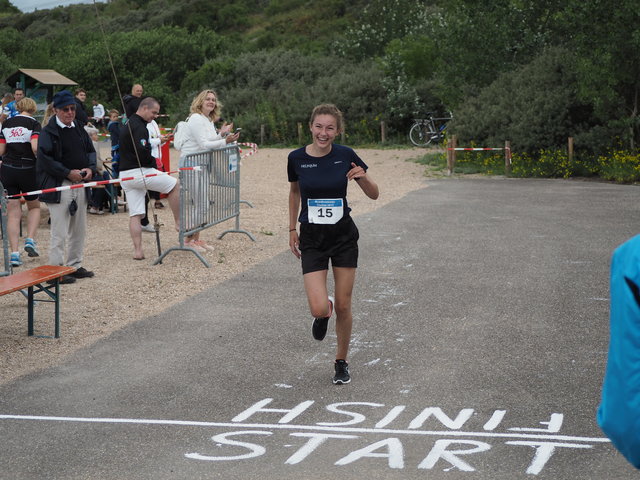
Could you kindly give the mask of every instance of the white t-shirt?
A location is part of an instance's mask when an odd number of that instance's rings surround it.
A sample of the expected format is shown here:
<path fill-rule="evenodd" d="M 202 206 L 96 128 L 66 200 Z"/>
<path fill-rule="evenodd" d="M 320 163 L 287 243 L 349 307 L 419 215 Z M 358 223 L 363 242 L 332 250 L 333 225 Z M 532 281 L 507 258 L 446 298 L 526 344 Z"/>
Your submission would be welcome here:
<path fill-rule="evenodd" d="M 203 114 L 195 113 L 190 115 L 187 121 L 188 128 L 187 132 L 187 138 L 181 150 L 181 155 L 191 154 L 215 149 L 225 147 L 227 144 L 226 140 L 218 133 L 213 122 Z"/>
<path fill-rule="evenodd" d="M 97 104 L 93 106 L 93 114 L 94 118 L 101 119 L 105 116 L 105 110 L 102 104 Z"/>
<path fill-rule="evenodd" d="M 161 158 L 161 147 L 160 149 L 161 141 L 161 133 L 158 125 L 155 120 L 150 121 L 152 122 L 147 123 L 147 127 L 149 134 L 149 142 L 151 146 L 151 153 L 154 158 Z"/>

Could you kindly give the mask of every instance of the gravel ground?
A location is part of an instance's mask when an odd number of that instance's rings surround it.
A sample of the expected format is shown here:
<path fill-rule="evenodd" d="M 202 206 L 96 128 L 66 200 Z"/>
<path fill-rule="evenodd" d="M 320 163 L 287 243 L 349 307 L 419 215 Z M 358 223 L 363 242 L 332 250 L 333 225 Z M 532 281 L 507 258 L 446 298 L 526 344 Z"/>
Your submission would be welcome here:
<path fill-rule="evenodd" d="M 88 232 L 85 251 L 84 267 L 95 272 L 95 277 L 62 286 L 61 317 L 61 339 L 42 337 L 53 334 L 53 304 L 38 304 L 36 308 L 36 335 L 43 336 L 27 337 L 26 299 L 18 292 L 0 297 L 0 384 L 26 374 L 58 363 L 71 353 L 94 342 L 131 323 L 159 312 L 288 249 L 288 183 L 286 173 L 286 160 L 289 149 L 262 149 L 242 160 L 241 198 L 251 202 L 255 208 L 241 205 L 240 226 L 255 236 L 255 243 L 243 234 L 229 234 L 218 240 L 218 234 L 234 225 L 232 219 L 205 231 L 200 236 L 216 249 L 204 254 L 211 265 L 208 269 L 190 252 L 171 252 L 160 265 L 152 265 L 156 251 L 155 234 L 142 233 L 147 260 L 134 262 L 132 246 L 128 231 L 128 214 L 123 212 L 113 215 L 88 215 Z M 379 183 L 381 194 L 377 201 L 370 200 L 356 187 L 349 190 L 349 202 L 355 216 L 378 208 L 414 190 L 425 186 L 424 167 L 406 160 L 424 155 L 423 149 L 378 150 L 355 149 L 370 168 L 370 176 Z M 37 236 L 41 257 L 35 258 L 23 257 L 24 264 L 20 269 L 32 268 L 47 263 L 49 238 L 48 211 L 43 203 L 41 227 Z M 168 207 L 156 211 L 162 224 L 161 239 L 163 249 L 178 243 Z M 178 153 L 172 150 L 172 166 L 177 164 Z M 292 265 L 291 275 L 300 275 L 299 269 Z M 102 153 L 109 151 L 106 143 Z"/>

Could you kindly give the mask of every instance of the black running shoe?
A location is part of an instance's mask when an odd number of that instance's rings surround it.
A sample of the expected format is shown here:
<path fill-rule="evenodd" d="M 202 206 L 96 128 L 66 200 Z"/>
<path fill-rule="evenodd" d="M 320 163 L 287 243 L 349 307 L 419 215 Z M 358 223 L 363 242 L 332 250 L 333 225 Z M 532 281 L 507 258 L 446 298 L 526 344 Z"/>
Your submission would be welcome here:
<path fill-rule="evenodd" d="M 320 341 L 324 339 L 327 332 L 328 322 L 330 318 L 333 313 L 333 307 L 334 301 L 333 297 L 328 297 L 330 308 L 329 316 L 314 319 L 312 325 L 312 332 L 313 338 Z"/>
<path fill-rule="evenodd" d="M 350 383 L 351 379 L 348 367 L 348 363 L 344 360 L 336 360 L 335 365 L 335 375 L 333 378 L 333 384 L 346 384 Z"/>

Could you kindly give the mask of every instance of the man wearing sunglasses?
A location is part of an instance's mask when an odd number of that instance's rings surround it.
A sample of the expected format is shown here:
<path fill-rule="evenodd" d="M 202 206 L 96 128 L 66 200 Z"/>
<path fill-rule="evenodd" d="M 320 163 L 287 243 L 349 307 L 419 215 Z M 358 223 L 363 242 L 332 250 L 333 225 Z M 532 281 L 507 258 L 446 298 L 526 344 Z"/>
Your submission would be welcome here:
<path fill-rule="evenodd" d="M 39 139 L 36 166 L 37 181 L 40 189 L 47 189 L 90 181 L 96 173 L 96 153 L 91 140 L 81 124 L 76 119 L 76 102 L 71 92 L 64 90 L 53 95 L 53 104 L 55 114 L 42 129 Z M 74 283 L 76 279 L 92 277 L 94 273 L 82 267 L 86 229 L 87 195 L 86 188 L 79 188 L 41 194 L 40 201 L 47 203 L 50 212 L 51 224 L 51 235 L 49 261 L 50 265 L 65 265 L 75 267 L 75 272 L 62 278 L 60 283 Z"/>

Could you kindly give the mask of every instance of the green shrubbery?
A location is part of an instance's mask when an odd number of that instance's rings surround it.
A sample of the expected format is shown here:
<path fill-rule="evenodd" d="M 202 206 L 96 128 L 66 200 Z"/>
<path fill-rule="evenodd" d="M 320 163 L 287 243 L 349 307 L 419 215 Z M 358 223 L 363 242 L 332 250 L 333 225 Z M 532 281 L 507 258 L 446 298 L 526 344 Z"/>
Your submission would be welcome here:
<path fill-rule="evenodd" d="M 309 8 L 310 3 L 302 0 L 218 0 L 213 9 L 209 0 L 116 0 L 19 14 L 6 0 L 0 0 L 0 78 L 6 78 L 18 68 L 52 68 L 74 80 L 107 107 L 121 107 L 95 12 L 104 28 L 123 94 L 135 83 L 142 83 L 146 92 L 159 98 L 163 112 L 170 114 L 169 127 L 186 116 L 191 99 L 201 88 L 214 88 L 225 105 L 223 115 L 244 129 L 243 139 L 271 144 L 298 144 L 298 124 L 306 137 L 309 111 L 319 102 L 334 102 L 345 112 L 348 144 L 380 142 L 380 121 L 386 122 L 387 140 L 405 143 L 412 119 L 433 110 L 439 115 L 451 110 L 456 118 L 448 130 L 457 135 L 460 143 L 497 146 L 510 139 L 514 153 L 514 175 L 541 176 L 601 175 L 607 178 L 633 179 L 632 153 L 607 155 L 608 161 L 597 160 L 614 148 L 635 152 L 640 134 L 640 67 L 637 0 L 620 0 L 612 4 L 594 0 L 567 0 L 563 2 L 444 0 L 326 0 L 322 9 Z M 459 167 L 471 171 L 499 172 L 503 165 L 499 155 L 460 154 Z M 563 153 L 568 137 L 575 137 L 576 155 L 570 162 Z M 14 86 L 5 85 L 0 94 Z"/>
<path fill-rule="evenodd" d="M 355 64 L 340 57 L 327 56 L 316 58 L 308 56 L 296 51 L 277 49 L 216 58 L 204 64 L 201 68 L 187 75 L 182 83 L 181 89 L 190 98 L 201 89 L 210 88 L 216 91 L 223 105 L 223 116 L 225 120 L 232 121 L 243 128 L 243 137 L 255 141 L 260 140 L 261 126 L 264 126 L 264 142 L 271 144 L 298 144 L 298 123 L 302 123 L 305 139 L 308 131 L 307 125 L 312 108 L 318 103 L 331 102 L 339 106 L 345 115 L 347 132 L 350 142 L 364 142 L 379 141 L 379 129 L 380 117 L 385 108 L 381 69 L 371 62 Z M 177 113 L 179 118 L 186 116 L 187 112 L 185 107 Z M 182 101 L 184 107 L 190 102 Z"/>
<path fill-rule="evenodd" d="M 566 150 L 558 149 L 547 149 L 532 153 L 512 153 L 511 176 L 522 178 L 561 178 L 584 177 L 597 177 L 607 180 L 626 183 L 640 182 L 640 153 L 623 150 L 613 150 L 606 155 L 594 156 L 577 153 L 570 158 Z M 487 152 L 457 152 L 454 173 L 463 174 L 481 173 L 487 175 L 505 175 L 505 161 L 503 153 Z M 444 171 L 447 167 L 446 152 L 431 152 L 418 159 L 417 162 L 429 166 L 431 170 Z"/>
<path fill-rule="evenodd" d="M 550 149 L 538 151 L 534 154 L 525 153 L 512 155 L 512 170 L 511 175 L 515 177 L 563 178 L 578 177 L 590 177 L 598 174 L 597 165 L 587 157 L 583 159 L 579 156 L 569 157 L 567 152 L 563 150 L 555 150 Z"/>
<path fill-rule="evenodd" d="M 627 183 L 640 181 L 640 153 L 633 153 L 621 150 L 615 150 L 608 155 L 598 157 L 598 173 L 601 178 Z"/>
<path fill-rule="evenodd" d="M 457 110 L 456 116 L 449 130 L 455 133 L 460 142 L 474 141 L 481 145 L 491 146 L 510 140 L 515 151 L 533 154 L 544 148 L 556 149 L 566 144 L 567 138 L 587 135 L 593 126 L 603 124 L 594 117 L 593 107 L 580 101 L 577 94 L 577 75 L 574 56 L 564 48 L 554 48 L 548 50 L 532 62 L 516 70 L 502 75 Z M 600 143 L 589 146 L 596 150 L 610 146 L 611 139 L 609 135 L 600 137 Z"/>

